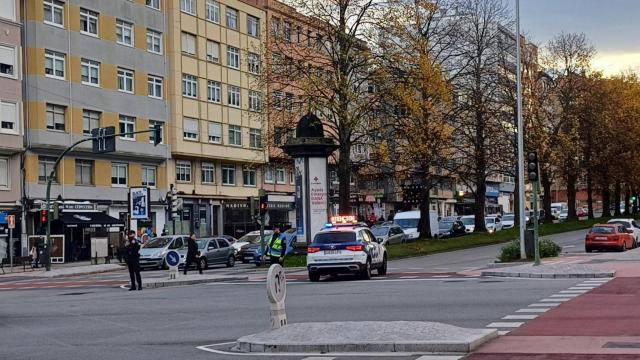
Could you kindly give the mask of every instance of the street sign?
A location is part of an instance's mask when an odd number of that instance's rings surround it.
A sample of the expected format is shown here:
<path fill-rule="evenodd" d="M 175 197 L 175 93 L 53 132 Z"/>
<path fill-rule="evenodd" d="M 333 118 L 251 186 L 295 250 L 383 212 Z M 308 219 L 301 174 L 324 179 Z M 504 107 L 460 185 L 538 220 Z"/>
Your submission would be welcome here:
<path fill-rule="evenodd" d="M 165 261 L 166 261 L 168 267 L 177 267 L 179 264 L 180 260 L 180 256 L 178 252 L 174 250 L 172 250 L 167 253 Z"/>
<path fill-rule="evenodd" d="M 286 276 L 283 267 L 277 263 L 270 266 L 267 275 L 267 293 L 270 304 L 270 316 L 272 329 L 277 329 L 287 324 L 287 319 L 285 309 L 286 287 Z"/>
<path fill-rule="evenodd" d="M 5 212 L 0 212 L 0 224 L 7 224 L 7 213 Z"/>
<path fill-rule="evenodd" d="M 11 229 L 15 229 L 15 215 L 9 215 L 5 218 L 7 219 L 8 228 Z"/>

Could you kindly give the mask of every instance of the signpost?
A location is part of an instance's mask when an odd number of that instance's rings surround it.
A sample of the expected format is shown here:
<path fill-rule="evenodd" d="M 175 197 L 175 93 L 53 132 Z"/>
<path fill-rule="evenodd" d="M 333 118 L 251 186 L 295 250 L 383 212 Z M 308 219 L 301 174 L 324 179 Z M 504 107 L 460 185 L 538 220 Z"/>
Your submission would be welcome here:
<path fill-rule="evenodd" d="M 178 252 L 174 250 L 171 250 L 167 252 L 165 260 L 167 265 L 169 268 L 169 279 L 176 279 L 178 275 L 178 267 L 180 260 L 180 256 Z"/>
<path fill-rule="evenodd" d="M 271 329 L 277 329 L 288 324 L 285 309 L 286 287 L 286 279 L 285 272 L 282 266 L 278 264 L 274 264 L 269 267 L 267 278 L 267 293 L 270 304 L 270 311 Z"/>
<path fill-rule="evenodd" d="M 15 227 L 15 215 L 7 215 L 6 218 L 9 231 L 9 239 L 8 237 L 10 252 L 10 267 L 12 273 L 13 267 L 13 258 L 14 254 L 13 245 L 12 234 Z"/>

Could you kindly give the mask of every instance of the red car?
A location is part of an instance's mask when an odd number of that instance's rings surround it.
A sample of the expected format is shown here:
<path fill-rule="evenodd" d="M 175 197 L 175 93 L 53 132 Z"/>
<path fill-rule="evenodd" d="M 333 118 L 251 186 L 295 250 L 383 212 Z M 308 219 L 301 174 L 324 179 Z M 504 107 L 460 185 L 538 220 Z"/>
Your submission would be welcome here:
<path fill-rule="evenodd" d="M 621 251 L 633 248 L 634 242 L 633 234 L 628 231 L 623 225 L 615 224 L 595 224 L 586 236 L 585 241 L 585 250 L 588 254 L 594 250 L 615 249 Z"/>

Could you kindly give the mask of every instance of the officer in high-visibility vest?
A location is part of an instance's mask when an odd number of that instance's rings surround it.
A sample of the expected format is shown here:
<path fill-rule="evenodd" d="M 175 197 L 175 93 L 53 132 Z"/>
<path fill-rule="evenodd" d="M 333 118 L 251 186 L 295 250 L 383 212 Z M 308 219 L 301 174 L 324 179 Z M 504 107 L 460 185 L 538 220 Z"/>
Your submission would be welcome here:
<path fill-rule="evenodd" d="M 267 254 L 270 258 L 270 264 L 275 264 L 277 263 L 284 266 L 284 258 L 286 250 L 286 243 L 284 234 L 280 233 L 280 227 L 276 226 L 268 247 Z"/>

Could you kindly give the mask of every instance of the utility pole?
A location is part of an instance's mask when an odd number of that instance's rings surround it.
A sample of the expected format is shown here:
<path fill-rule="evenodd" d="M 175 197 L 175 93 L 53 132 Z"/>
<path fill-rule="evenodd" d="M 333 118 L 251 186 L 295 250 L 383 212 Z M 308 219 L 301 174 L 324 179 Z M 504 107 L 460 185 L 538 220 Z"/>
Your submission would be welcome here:
<path fill-rule="evenodd" d="M 520 240 L 520 253 L 521 259 L 526 259 L 525 240 L 526 223 L 525 206 L 525 192 L 524 169 L 524 130 L 522 114 L 522 101 L 521 56 L 520 31 L 520 1 L 516 0 L 516 58 L 517 104 L 517 145 L 518 149 L 517 153 L 519 200 L 519 218 Z"/>
<path fill-rule="evenodd" d="M 265 221 L 265 217 L 267 210 L 268 205 L 267 200 L 268 202 L 268 196 L 264 190 L 260 188 L 259 193 L 259 206 L 260 228 L 260 240 L 262 261 L 261 266 L 266 268 L 266 264 L 265 243 L 264 239 Z"/>

